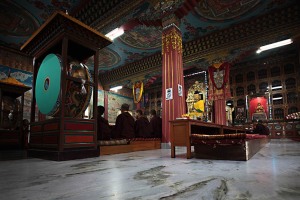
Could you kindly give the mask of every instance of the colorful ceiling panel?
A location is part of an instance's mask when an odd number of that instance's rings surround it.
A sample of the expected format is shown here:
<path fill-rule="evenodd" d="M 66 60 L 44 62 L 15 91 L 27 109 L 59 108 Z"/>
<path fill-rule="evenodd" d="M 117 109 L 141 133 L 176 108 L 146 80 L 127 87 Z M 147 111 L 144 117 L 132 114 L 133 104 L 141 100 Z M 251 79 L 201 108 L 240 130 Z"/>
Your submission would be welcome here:
<path fill-rule="evenodd" d="M 72 16 L 74 16 L 93 28 L 104 34 L 105 34 L 118 27 L 124 28 L 125 34 L 114 40 L 112 44 L 100 51 L 99 58 L 99 73 L 102 74 L 157 54 L 161 52 L 162 19 L 167 16 L 173 13 L 182 20 L 179 26 L 182 33 L 183 43 L 186 44 L 190 42 L 247 21 L 267 14 L 279 8 L 283 8 L 292 4 L 296 5 L 297 0 L 143 0 L 116 0 L 112 1 L 102 0 L 4 0 L 0 1 L 0 45 L 10 48 L 18 50 L 26 41 L 45 21 L 56 10 L 67 12 Z M 228 59 L 233 61 L 246 56 L 253 52 L 253 46 L 250 45 L 245 47 L 229 49 L 230 55 Z M 209 59 L 201 57 L 197 60 L 184 64 L 184 68 L 188 68 L 195 67 L 203 69 L 209 65 Z M 86 64 L 92 71 L 93 61 L 93 57 L 87 60 Z M 157 74 L 150 73 L 144 77 L 151 81 Z"/>

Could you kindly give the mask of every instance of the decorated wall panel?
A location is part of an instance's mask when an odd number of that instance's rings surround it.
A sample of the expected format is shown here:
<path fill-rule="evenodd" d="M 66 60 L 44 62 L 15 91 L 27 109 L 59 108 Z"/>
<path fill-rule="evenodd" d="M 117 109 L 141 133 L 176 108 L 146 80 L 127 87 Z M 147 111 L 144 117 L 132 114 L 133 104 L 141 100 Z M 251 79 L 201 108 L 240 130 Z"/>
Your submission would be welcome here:
<path fill-rule="evenodd" d="M 120 112 L 121 105 L 124 103 L 126 103 L 130 105 L 129 111 L 130 110 L 132 113 L 134 109 L 133 98 L 128 97 L 113 93 L 109 92 L 108 93 L 108 119 L 109 123 L 115 123 L 117 116 Z"/>

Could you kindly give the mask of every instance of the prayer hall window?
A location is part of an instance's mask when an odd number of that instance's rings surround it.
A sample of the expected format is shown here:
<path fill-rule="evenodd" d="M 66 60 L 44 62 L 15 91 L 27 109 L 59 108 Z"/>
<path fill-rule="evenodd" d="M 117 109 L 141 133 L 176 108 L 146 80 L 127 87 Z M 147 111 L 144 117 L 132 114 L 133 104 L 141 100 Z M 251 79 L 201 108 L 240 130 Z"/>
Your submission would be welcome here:
<path fill-rule="evenodd" d="M 294 65 L 292 64 L 286 64 L 284 67 L 284 73 L 287 74 L 293 74 L 294 72 Z"/>
<path fill-rule="evenodd" d="M 274 80 L 272 83 L 271 91 L 272 90 L 273 91 L 282 90 L 282 85 L 280 80 Z"/>
<path fill-rule="evenodd" d="M 275 67 L 271 68 L 271 77 L 281 76 L 280 75 L 280 67 Z"/>
<path fill-rule="evenodd" d="M 236 96 L 239 96 L 244 95 L 244 88 L 242 87 L 237 87 L 236 90 Z"/>
<path fill-rule="evenodd" d="M 297 94 L 294 92 L 291 92 L 287 93 L 287 103 L 297 103 Z"/>
<path fill-rule="evenodd" d="M 238 99 L 237 102 L 237 106 L 245 106 L 245 100 L 243 99 Z"/>
<path fill-rule="evenodd" d="M 278 105 L 283 104 L 283 98 L 282 94 L 274 94 L 272 98 L 273 102 L 273 105 Z"/>
<path fill-rule="evenodd" d="M 243 75 L 241 74 L 239 74 L 235 76 L 235 82 L 238 83 L 242 83 L 243 81 Z"/>
<path fill-rule="evenodd" d="M 258 79 L 262 79 L 267 78 L 267 70 L 266 69 L 262 69 L 258 71 Z"/>
<path fill-rule="evenodd" d="M 260 92 L 264 92 L 268 91 L 268 83 L 267 82 L 263 82 L 259 84 L 259 90 Z"/>
<path fill-rule="evenodd" d="M 284 117 L 284 112 L 282 108 L 278 108 L 274 109 L 274 118 L 277 119 L 283 119 Z"/>
<path fill-rule="evenodd" d="M 247 90 L 248 94 L 255 94 L 256 92 L 256 86 L 253 84 L 251 84 L 247 86 Z"/>
<path fill-rule="evenodd" d="M 286 89 L 292 89 L 296 88 L 296 80 L 293 78 L 289 78 L 285 80 Z"/>
<path fill-rule="evenodd" d="M 251 81 L 255 80 L 255 74 L 252 70 L 251 72 L 248 72 L 247 75 L 247 81 Z"/>
<path fill-rule="evenodd" d="M 290 114 L 298 112 L 298 108 L 296 107 L 290 107 L 288 110 L 288 114 Z"/>

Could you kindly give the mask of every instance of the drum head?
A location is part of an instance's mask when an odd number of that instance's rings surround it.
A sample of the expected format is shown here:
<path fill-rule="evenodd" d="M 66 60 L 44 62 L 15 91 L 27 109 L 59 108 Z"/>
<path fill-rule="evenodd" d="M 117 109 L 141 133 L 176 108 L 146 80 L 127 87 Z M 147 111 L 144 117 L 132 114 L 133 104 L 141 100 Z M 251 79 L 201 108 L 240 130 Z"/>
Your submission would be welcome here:
<path fill-rule="evenodd" d="M 40 112 L 43 114 L 50 116 L 55 117 L 59 114 L 61 104 L 61 74 L 63 69 L 59 55 L 49 54 L 44 59 L 40 67 L 37 75 L 35 95 L 37 104 Z M 87 66 L 74 61 L 72 61 L 69 66 L 69 76 L 76 78 L 76 81 L 66 79 L 66 91 L 62 91 L 65 93 L 65 117 L 69 117 L 78 118 L 82 117 L 83 113 L 86 109 L 90 101 L 93 88 L 87 82 L 91 82 L 92 78 L 88 69 Z"/>
<path fill-rule="evenodd" d="M 60 99 L 61 76 L 61 72 L 62 68 L 60 59 L 57 55 L 53 54 L 50 54 L 46 56 L 42 62 L 38 72 L 36 81 L 35 90 L 36 103 L 37 103 L 39 111 L 43 114 L 51 116 L 58 112 Z"/>

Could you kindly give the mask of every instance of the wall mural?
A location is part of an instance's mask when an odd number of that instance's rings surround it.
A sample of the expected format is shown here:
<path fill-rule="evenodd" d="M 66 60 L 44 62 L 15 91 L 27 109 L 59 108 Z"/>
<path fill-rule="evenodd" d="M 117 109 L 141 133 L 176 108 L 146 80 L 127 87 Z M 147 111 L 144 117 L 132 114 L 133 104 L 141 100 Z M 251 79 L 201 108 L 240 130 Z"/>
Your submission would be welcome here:
<path fill-rule="evenodd" d="M 0 65 L 0 80 L 2 80 L 8 78 L 8 74 L 9 75 L 27 86 L 32 87 L 32 78 L 33 74 L 32 73 L 8 67 L 9 66 Z M 23 114 L 23 118 L 28 120 L 29 121 L 30 121 L 31 103 L 32 93 L 32 89 L 24 93 L 24 101 Z M 18 101 L 21 102 L 21 98 L 19 96 Z"/>
<path fill-rule="evenodd" d="M 9 73 L 10 75 L 10 76 L 14 78 L 20 82 L 26 85 L 27 86 L 32 87 L 32 78 L 33 74 L 30 72 L 20 70 L 8 67 L 9 66 L 0 65 L 0 80 L 8 78 Z"/>
<path fill-rule="evenodd" d="M 133 111 L 135 108 L 133 103 L 133 99 L 125 96 L 121 96 L 121 95 L 109 92 L 108 93 L 108 114 L 108 119 L 109 123 L 115 123 L 117 116 L 120 111 L 121 105 L 124 103 L 126 103 L 130 105 L 129 111 L 133 112 Z"/>

